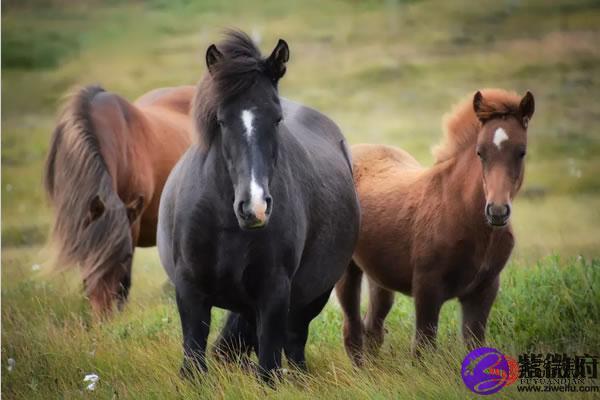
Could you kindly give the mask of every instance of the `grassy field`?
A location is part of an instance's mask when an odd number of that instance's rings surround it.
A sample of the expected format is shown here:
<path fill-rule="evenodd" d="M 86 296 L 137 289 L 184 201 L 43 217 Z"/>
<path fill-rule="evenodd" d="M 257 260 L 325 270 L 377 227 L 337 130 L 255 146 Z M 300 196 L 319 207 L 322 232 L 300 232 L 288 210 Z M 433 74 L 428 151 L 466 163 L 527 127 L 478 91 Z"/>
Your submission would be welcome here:
<path fill-rule="evenodd" d="M 142 0 L 123 5 L 117 1 L 15 0 L 2 2 L 2 395 L 8 398 L 194 398 L 200 396 L 222 398 L 465 398 L 471 394 L 460 381 L 459 366 L 465 354 L 457 334 L 460 322 L 457 304 L 449 302 L 442 311 L 439 350 L 418 366 L 408 357 L 414 317 L 411 299 L 400 296 L 388 321 L 389 334 L 379 357 L 361 371 L 353 370 L 341 346 L 341 312 L 333 300 L 313 324 L 307 350 L 311 374 L 288 376 L 275 392 L 258 384 L 252 375 L 221 365 L 210 365 L 210 373 L 198 382 L 182 382 L 176 374 L 181 355 L 179 317 L 154 248 L 136 252 L 131 303 L 125 311 L 104 325 L 93 325 L 76 273 L 58 276 L 48 273 L 48 254 L 44 247 L 52 217 L 41 188 L 42 165 L 58 107 L 73 85 L 97 83 L 132 100 L 151 88 L 195 83 L 204 72 L 204 51 L 224 27 L 238 27 L 251 33 L 267 53 L 281 36 L 290 44 L 291 60 L 280 88 L 283 95 L 323 110 L 340 124 L 351 143 L 376 142 L 402 146 L 425 164 L 433 162 L 429 150 L 441 137 L 441 117 L 456 102 L 481 87 L 501 87 L 522 92 L 528 89 L 536 95 L 536 111 L 531 124 L 525 186 L 513 209 L 517 248 L 502 277 L 503 287 L 491 316 L 489 337 L 492 344 L 514 356 L 527 350 L 600 354 L 600 106 L 600 2 L 591 0 L 421 1 L 283 1 L 247 2 Z M 95 392 L 86 392 L 82 377 L 94 371 L 101 379 Z M 500 392 L 499 397 L 536 397 L 510 387 Z M 221 322 L 222 312 L 214 312 L 213 336 Z M 15 367 L 8 372 L 7 358 L 15 359 Z"/>

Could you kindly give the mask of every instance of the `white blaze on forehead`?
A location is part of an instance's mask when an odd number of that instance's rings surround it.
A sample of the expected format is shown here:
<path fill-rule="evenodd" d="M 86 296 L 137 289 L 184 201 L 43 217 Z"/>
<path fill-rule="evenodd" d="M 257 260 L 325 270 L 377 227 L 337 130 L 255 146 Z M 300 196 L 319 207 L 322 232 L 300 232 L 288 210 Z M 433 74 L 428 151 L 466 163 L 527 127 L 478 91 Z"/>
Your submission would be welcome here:
<path fill-rule="evenodd" d="M 264 199 L 264 193 L 263 189 L 256 181 L 253 170 L 251 174 L 250 190 L 250 194 L 251 208 L 256 217 L 261 220 L 264 220 L 267 207 L 267 205 Z"/>
<path fill-rule="evenodd" d="M 253 128 L 254 114 L 249 110 L 243 110 L 241 114 L 241 118 L 245 128 L 245 133 L 248 138 L 252 137 L 253 132 Z"/>
<path fill-rule="evenodd" d="M 498 149 L 501 149 L 501 146 L 504 141 L 508 140 L 508 136 L 507 134 L 503 128 L 499 127 L 500 128 L 497 128 L 494 134 L 493 141 L 495 145 L 496 145 Z"/>

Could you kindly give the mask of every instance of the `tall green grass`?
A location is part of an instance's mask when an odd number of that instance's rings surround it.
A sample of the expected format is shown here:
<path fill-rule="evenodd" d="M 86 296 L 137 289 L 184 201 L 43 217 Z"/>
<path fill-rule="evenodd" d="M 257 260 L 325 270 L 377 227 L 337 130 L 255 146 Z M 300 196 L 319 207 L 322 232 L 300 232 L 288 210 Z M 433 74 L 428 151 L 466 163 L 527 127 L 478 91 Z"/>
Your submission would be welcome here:
<path fill-rule="evenodd" d="M 33 248 L 3 255 L 2 290 L 2 394 L 8 398 L 36 399 L 92 397 L 85 387 L 82 377 L 89 373 L 98 373 L 100 381 L 92 396 L 99 398 L 233 398 L 257 399 L 267 397 L 298 398 L 463 398 L 470 395 L 460 378 L 460 365 L 466 352 L 459 337 L 460 319 L 456 302 L 449 302 L 442 311 L 438 350 L 426 356 L 423 363 L 416 363 L 409 353 L 415 320 L 411 298 L 399 295 L 387 323 L 388 334 L 380 354 L 359 370 L 352 367 L 344 352 L 341 337 L 342 313 L 333 298 L 324 311 L 312 324 L 307 349 L 310 374 L 288 373 L 275 390 L 262 386 L 252 373 L 233 366 L 221 365 L 211 359 L 208 374 L 192 382 L 181 380 L 178 375 L 181 352 L 179 320 L 171 291 L 165 289 L 165 276 L 157 262 L 153 251 L 144 252 L 135 262 L 133 296 L 125 312 L 103 324 L 92 324 L 86 301 L 82 296 L 76 276 L 54 276 L 31 270 Z M 503 273 L 501 290 L 490 317 L 488 336 L 490 344 L 513 356 L 526 352 L 558 352 L 599 354 L 600 344 L 600 260 L 571 259 L 567 260 L 551 257 L 531 266 L 511 264 Z M 211 342 L 222 323 L 223 311 L 214 309 Z M 514 387 L 500 392 L 500 397 L 519 397 Z M 12 373 L 7 370 L 7 358 L 13 358 L 16 363 Z"/>

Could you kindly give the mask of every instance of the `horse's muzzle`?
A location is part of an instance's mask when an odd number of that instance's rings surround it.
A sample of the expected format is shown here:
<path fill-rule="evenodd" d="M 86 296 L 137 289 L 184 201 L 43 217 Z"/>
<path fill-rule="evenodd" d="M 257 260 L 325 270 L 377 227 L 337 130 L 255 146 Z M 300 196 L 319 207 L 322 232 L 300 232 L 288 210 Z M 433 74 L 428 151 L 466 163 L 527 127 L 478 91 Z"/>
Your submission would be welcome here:
<path fill-rule="evenodd" d="M 251 230 L 264 228 L 268 223 L 272 209 L 272 197 L 269 194 L 260 201 L 244 200 L 238 202 L 236 208 L 236 215 L 240 228 L 246 230 Z"/>
<path fill-rule="evenodd" d="M 511 210 L 510 204 L 502 204 L 488 203 L 485 208 L 485 213 L 487 221 L 491 226 L 496 227 L 503 227 L 507 225 L 510 218 Z"/>

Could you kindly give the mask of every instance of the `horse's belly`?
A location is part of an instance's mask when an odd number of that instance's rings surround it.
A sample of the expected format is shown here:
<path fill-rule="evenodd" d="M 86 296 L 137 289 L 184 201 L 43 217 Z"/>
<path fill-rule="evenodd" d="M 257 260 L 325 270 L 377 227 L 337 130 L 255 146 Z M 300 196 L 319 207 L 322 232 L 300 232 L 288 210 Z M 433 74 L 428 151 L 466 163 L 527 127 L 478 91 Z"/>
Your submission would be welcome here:
<path fill-rule="evenodd" d="M 400 257 L 392 259 L 381 252 L 377 253 L 371 253 L 361 252 L 358 248 L 354 255 L 354 260 L 368 277 L 380 286 L 389 290 L 401 292 L 405 294 L 410 295 L 412 291 L 412 269 L 410 264 L 405 257 Z"/>

